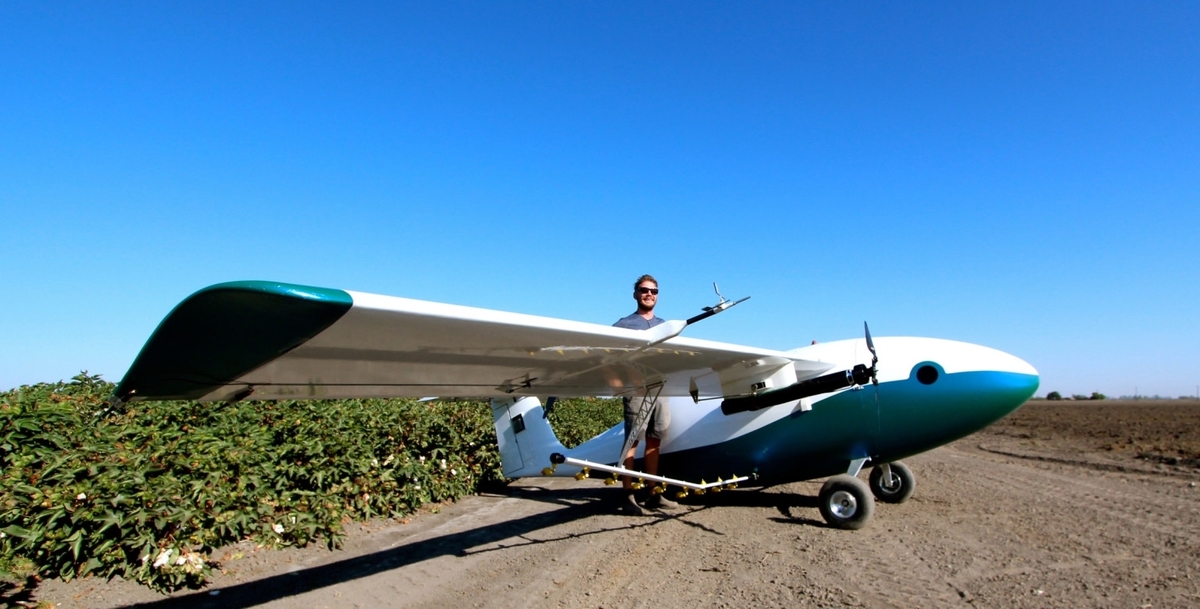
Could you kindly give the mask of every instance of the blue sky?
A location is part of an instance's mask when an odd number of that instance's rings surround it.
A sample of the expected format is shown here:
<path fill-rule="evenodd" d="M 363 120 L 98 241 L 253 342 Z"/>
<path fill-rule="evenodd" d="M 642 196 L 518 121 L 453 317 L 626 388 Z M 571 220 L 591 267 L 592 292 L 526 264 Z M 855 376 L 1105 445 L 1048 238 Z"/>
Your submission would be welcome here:
<path fill-rule="evenodd" d="M 1025 358 L 1042 372 L 1042 392 L 1192 395 L 1200 383 L 1197 230 L 1200 220 L 1200 4 L 1083 2 L 563 3 L 0 3 L 0 142 L 0 388 L 68 378 L 84 369 L 117 381 L 170 307 L 201 287 L 229 280 L 268 279 L 448 302 L 608 324 L 631 311 L 630 282 L 650 271 L 662 282 L 660 316 L 683 319 L 712 302 L 711 281 L 749 303 L 688 330 L 691 336 L 773 348 L 858 336 L 865 318 L 875 334 L 936 336 L 989 345 Z"/>

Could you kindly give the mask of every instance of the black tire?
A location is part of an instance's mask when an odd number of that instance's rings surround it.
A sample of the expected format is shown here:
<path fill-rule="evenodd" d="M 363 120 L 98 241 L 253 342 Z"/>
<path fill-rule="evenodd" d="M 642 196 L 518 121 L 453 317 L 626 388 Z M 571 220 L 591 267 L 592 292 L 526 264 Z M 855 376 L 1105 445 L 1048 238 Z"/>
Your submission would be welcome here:
<path fill-rule="evenodd" d="M 874 500 L 865 482 L 847 474 L 841 474 L 833 477 L 826 481 L 819 494 L 819 505 L 822 516 L 828 524 L 836 528 L 851 530 L 856 530 L 865 526 L 874 513 Z"/>
<path fill-rule="evenodd" d="M 869 484 L 871 492 L 879 501 L 896 504 L 904 502 L 911 497 L 915 489 L 915 479 L 910 469 L 901 462 L 894 462 L 889 464 L 890 474 L 890 480 L 885 482 L 882 468 L 878 466 L 873 467 L 869 475 Z"/>

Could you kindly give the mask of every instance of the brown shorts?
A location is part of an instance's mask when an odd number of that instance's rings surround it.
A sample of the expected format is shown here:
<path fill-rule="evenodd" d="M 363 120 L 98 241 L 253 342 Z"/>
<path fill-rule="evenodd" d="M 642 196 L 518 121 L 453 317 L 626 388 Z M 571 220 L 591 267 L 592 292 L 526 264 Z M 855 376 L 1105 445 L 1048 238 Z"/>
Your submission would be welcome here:
<path fill-rule="evenodd" d="M 670 422 L 670 412 L 667 399 L 663 398 L 655 401 L 647 401 L 646 405 L 655 409 L 651 415 L 645 431 L 644 438 L 665 439 Z M 639 411 L 643 404 L 643 399 L 638 397 L 624 399 L 624 410 L 625 434 L 627 439 Z"/>

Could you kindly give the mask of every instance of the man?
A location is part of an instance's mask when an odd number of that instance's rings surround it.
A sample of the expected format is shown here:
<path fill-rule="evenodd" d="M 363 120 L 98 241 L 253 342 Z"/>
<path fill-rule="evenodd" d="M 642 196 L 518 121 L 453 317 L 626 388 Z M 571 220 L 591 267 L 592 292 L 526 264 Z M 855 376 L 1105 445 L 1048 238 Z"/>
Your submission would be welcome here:
<path fill-rule="evenodd" d="M 654 408 L 645 431 L 646 447 L 644 457 L 644 472 L 655 476 L 658 472 L 659 448 L 670 423 L 670 414 L 667 401 L 645 402 L 641 396 L 624 399 L 624 413 L 626 437 L 633 432 L 634 421 L 641 407 Z M 646 330 L 665 322 L 653 313 L 658 297 L 658 282 L 649 274 L 638 277 L 634 285 L 634 298 L 637 303 L 637 312 L 617 321 L 613 326 L 630 329 Z M 625 476 L 622 481 L 627 495 L 621 505 L 622 512 L 644 516 L 645 510 L 637 503 L 630 476 Z M 645 506 L 652 509 L 667 510 L 678 508 L 678 504 L 659 494 L 651 493 Z M 636 438 L 624 461 L 624 468 L 633 469 L 638 442 Z"/>

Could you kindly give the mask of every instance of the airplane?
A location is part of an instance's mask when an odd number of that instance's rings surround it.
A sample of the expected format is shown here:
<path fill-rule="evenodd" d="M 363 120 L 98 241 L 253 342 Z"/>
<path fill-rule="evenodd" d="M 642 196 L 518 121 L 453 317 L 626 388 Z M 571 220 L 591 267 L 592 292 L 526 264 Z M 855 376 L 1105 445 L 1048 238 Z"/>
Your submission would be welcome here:
<path fill-rule="evenodd" d="M 1018 357 L 987 347 L 944 339 L 913 337 L 872 337 L 864 322 L 864 337 L 803 346 L 786 351 L 749 347 L 680 336 L 686 328 L 742 302 L 724 299 L 691 319 L 668 321 L 649 330 L 631 330 L 604 325 L 342 290 L 266 281 L 238 281 L 205 287 L 178 304 L 156 328 L 113 393 L 113 404 L 149 399 L 224 402 L 246 400 L 377 398 L 448 396 L 490 399 L 504 474 L 511 478 L 544 475 L 586 477 L 602 471 L 610 484 L 623 474 L 659 493 L 676 487 L 678 496 L 720 491 L 740 484 L 762 486 L 829 477 L 817 496 L 821 514 L 829 526 L 858 530 L 872 518 L 876 500 L 897 504 L 912 496 L 916 478 L 902 460 L 981 430 L 1024 404 L 1040 385 L 1037 370 Z M 620 397 L 669 400 L 673 419 L 661 446 L 658 477 L 621 467 L 620 458 L 629 448 L 622 423 L 570 450 L 553 435 L 541 398 Z M 866 482 L 857 477 L 866 464 L 873 465 Z"/>

